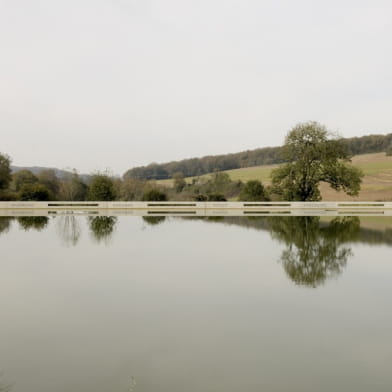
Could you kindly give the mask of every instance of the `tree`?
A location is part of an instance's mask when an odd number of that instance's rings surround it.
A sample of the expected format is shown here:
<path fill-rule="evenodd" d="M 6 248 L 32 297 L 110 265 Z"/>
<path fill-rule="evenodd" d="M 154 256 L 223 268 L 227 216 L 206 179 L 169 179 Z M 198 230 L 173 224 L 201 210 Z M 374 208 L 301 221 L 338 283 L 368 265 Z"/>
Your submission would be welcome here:
<path fill-rule="evenodd" d="M 124 179 L 120 185 L 119 194 L 119 199 L 123 201 L 140 200 L 141 200 L 144 190 L 146 183 L 145 181 L 140 180 L 132 178 L 126 178 L 128 179 Z"/>
<path fill-rule="evenodd" d="M 115 200 L 116 196 L 114 186 L 112 179 L 108 176 L 104 174 L 97 174 L 93 176 L 93 177 L 89 187 L 88 194 L 88 200 L 95 201 L 110 201 Z"/>
<path fill-rule="evenodd" d="M 176 172 L 173 176 L 173 185 L 176 193 L 178 193 L 182 192 L 186 185 L 186 182 L 182 173 L 183 172 Z"/>
<path fill-rule="evenodd" d="M 0 191 L 7 189 L 11 180 L 11 167 L 10 169 L 11 161 L 9 157 L 9 156 L 0 153 Z"/>
<path fill-rule="evenodd" d="M 268 196 L 267 198 L 264 187 L 260 181 L 256 180 L 251 180 L 246 183 L 241 191 L 239 198 L 239 200 L 244 201 L 264 201 L 268 200 Z"/>
<path fill-rule="evenodd" d="M 12 175 L 12 187 L 14 191 L 19 192 L 24 185 L 29 185 L 34 184 L 38 182 L 38 178 L 29 170 L 25 169 L 17 172 Z"/>
<path fill-rule="evenodd" d="M 386 153 L 387 156 L 392 156 L 392 144 L 387 148 Z"/>
<path fill-rule="evenodd" d="M 75 169 L 74 169 L 72 173 L 67 178 L 60 182 L 59 187 L 59 194 L 58 199 L 66 201 L 82 201 L 86 200 L 87 196 L 88 189 L 87 185 L 83 182 Z"/>
<path fill-rule="evenodd" d="M 207 183 L 208 189 L 208 193 L 224 193 L 231 184 L 232 182 L 229 175 L 227 173 L 219 172 L 214 172 L 210 177 L 210 178 Z"/>
<path fill-rule="evenodd" d="M 339 138 L 330 138 L 334 136 L 323 126 L 315 122 L 299 123 L 287 134 L 283 148 L 284 157 L 287 163 L 272 171 L 272 180 L 275 192 L 283 196 L 284 200 L 311 201 L 316 201 L 321 199 L 319 188 L 319 182 L 329 183 L 332 188 L 338 191 L 342 190 L 348 194 L 353 196 L 358 194 L 363 174 L 361 170 L 349 164 L 350 158 L 346 145 Z"/>
<path fill-rule="evenodd" d="M 42 171 L 37 175 L 39 183 L 43 184 L 50 192 L 50 200 L 54 200 L 57 199 L 59 191 L 60 185 L 59 179 L 56 175 L 55 171 L 52 169 L 47 169 Z"/>

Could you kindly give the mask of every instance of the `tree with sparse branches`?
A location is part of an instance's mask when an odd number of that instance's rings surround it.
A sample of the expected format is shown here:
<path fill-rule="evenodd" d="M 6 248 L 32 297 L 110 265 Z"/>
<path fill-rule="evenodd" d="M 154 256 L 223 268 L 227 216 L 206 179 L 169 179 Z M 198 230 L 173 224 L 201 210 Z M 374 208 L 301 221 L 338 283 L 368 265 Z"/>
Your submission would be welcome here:
<path fill-rule="evenodd" d="M 338 191 L 342 190 L 349 195 L 353 196 L 358 195 L 363 174 L 360 169 L 350 165 L 351 160 L 345 144 L 331 133 L 322 125 L 316 122 L 308 122 L 296 125 L 286 136 L 283 152 L 286 164 L 272 171 L 272 180 L 274 191 L 282 196 L 283 200 L 298 201 L 316 201 L 321 200 L 319 188 L 320 182 L 326 182 L 334 189 Z"/>

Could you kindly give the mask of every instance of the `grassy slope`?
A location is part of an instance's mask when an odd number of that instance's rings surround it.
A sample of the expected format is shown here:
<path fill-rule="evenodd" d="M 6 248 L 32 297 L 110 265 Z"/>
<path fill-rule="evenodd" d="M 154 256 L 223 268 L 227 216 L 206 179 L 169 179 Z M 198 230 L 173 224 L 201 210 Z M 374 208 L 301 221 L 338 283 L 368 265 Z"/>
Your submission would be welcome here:
<path fill-rule="evenodd" d="M 353 157 L 352 163 L 356 166 L 360 167 L 364 172 L 365 176 L 363 180 L 362 189 L 358 197 L 352 198 L 341 192 L 336 192 L 330 188 L 327 184 L 322 184 L 321 188 L 323 200 L 379 200 L 385 201 L 392 200 L 392 156 L 386 156 L 385 153 L 374 153 L 372 154 L 366 154 Z M 226 171 L 233 180 L 238 180 L 247 181 L 253 179 L 259 179 L 265 184 L 270 183 L 270 171 L 278 165 L 266 165 L 264 166 L 250 167 Z M 163 181 L 157 181 L 162 184 L 170 185 L 173 180 L 165 180 Z M 191 178 L 187 178 L 187 181 L 191 182 Z"/>

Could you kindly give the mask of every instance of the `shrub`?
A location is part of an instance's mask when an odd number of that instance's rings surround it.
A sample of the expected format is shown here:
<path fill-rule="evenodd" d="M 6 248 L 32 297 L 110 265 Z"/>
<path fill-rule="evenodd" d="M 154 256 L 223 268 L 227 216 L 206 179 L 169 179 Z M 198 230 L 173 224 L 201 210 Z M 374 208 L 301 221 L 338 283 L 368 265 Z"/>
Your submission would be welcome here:
<path fill-rule="evenodd" d="M 32 184 L 26 184 L 22 186 L 19 192 L 19 200 L 24 201 L 49 201 L 50 199 L 50 193 L 48 189 L 42 184 L 36 183 Z"/>
<path fill-rule="evenodd" d="M 167 201 L 167 197 L 166 193 L 158 189 L 151 189 L 143 193 L 142 200 L 145 201 Z"/>
<path fill-rule="evenodd" d="M 261 182 L 257 180 L 251 180 L 246 183 L 241 191 L 239 198 L 240 201 L 266 201 L 269 199 L 266 195 L 265 189 Z"/>
<path fill-rule="evenodd" d="M 108 176 L 103 174 L 97 174 L 93 176 L 93 177 L 89 187 L 88 194 L 88 200 L 93 201 L 110 201 L 115 200 L 116 196 L 114 186 L 112 179 Z"/>

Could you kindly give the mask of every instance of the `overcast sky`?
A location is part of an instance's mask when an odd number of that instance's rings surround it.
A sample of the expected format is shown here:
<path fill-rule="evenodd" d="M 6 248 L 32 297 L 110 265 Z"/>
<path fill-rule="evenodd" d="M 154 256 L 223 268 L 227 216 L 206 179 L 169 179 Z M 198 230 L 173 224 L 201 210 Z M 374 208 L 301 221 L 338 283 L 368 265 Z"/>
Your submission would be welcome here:
<path fill-rule="evenodd" d="M 85 0 L 0 0 L 0 151 L 11 156 L 15 165 L 36 165 L 78 169 L 83 173 L 110 168 L 119 175 L 132 166 L 204 155 L 233 152 L 281 144 L 288 130 L 299 121 L 315 120 L 346 137 L 357 135 L 392 132 L 392 0 L 384 0 Z"/>

